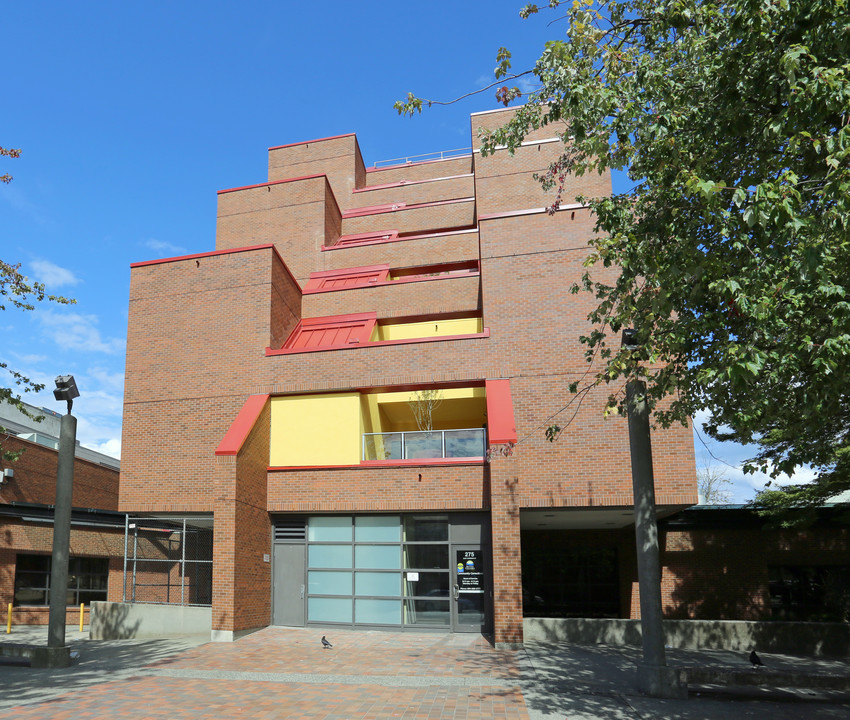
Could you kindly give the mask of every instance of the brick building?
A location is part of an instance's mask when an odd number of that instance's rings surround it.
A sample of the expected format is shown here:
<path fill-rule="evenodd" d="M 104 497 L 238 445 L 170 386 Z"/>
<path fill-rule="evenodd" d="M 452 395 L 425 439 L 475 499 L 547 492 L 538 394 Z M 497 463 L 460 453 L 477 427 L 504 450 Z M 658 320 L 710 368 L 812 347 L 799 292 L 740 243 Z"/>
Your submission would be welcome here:
<path fill-rule="evenodd" d="M 270 148 L 267 182 L 219 192 L 215 251 L 132 265 L 128 331 L 120 511 L 213 519 L 212 628 L 218 639 L 270 624 L 493 631 L 497 642 L 521 642 L 523 613 L 634 618 L 638 609 L 633 533 L 631 478 L 626 420 L 602 414 L 608 390 L 603 388 L 558 414 L 572 399 L 566 387 L 588 369 L 577 337 L 585 332 L 593 298 L 569 290 L 581 274 L 593 218 L 574 196 L 610 194 L 608 175 L 568 179 L 560 209 L 553 215 L 534 175 L 558 156 L 561 146 L 551 125 L 530 136 L 514 156 L 503 150 L 483 159 L 478 153 L 366 169 L 354 134 Z M 654 433 L 654 467 L 659 517 L 697 503 L 691 430 L 680 427 Z M 472 115 L 473 143 L 479 128 L 505 122 L 507 111 Z M 560 425 L 573 418 L 557 442 L 547 443 L 542 428 L 555 415 Z M 516 442 L 511 456 L 493 451 Z"/>
<path fill-rule="evenodd" d="M 50 569 L 53 535 L 53 508 L 55 497 L 58 456 L 59 416 L 50 410 L 26 406 L 31 414 L 45 418 L 38 423 L 6 403 L 0 405 L 1 446 L 4 452 L 23 452 L 14 463 L 0 458 L 0 538 L 0 602 L 5 613 L 8 604 L 13 603 L 12 624 L 48 624 Z M 121 600 L 125 525 L 125 516 L 118 512 L 119 460 L 77 445 L 75 459 L 67 598 L 69 623 L 78 623 L 80 603 L 86 605 L 86 621 L 91 600 Z"/>

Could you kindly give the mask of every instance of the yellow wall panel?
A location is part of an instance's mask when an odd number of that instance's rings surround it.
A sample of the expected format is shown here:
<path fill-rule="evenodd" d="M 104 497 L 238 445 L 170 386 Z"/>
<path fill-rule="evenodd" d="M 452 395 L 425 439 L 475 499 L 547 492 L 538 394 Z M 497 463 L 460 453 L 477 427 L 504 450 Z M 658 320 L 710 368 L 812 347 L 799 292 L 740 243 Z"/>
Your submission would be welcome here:
<path fill-rule="evenodd" d="M 437 319 L 425 322 L 378 325 L 373 335 L 375 340 L 382 341 L 444 336 L 473 334 L 482 332 L 482 318 L 457 318 L 455 319 Z"/>
<path fill-rule="evenodd" d="M 275 397 L 271 399 L 271 425 L 270 466 L 333 465 L 360 464 L 362 421 L 360 393 L 339 393 L 333 394 Z"/>

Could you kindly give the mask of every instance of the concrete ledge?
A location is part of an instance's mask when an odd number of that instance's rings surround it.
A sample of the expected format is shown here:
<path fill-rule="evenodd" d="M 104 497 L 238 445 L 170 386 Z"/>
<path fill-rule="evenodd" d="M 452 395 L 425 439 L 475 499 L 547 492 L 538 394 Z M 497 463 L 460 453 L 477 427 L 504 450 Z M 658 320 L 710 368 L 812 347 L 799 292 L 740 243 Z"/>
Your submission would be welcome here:
<path fill-rule="evenodd" d="M 12 643 L 0 643 L 0 656 L 12 658 L 28 658 L 31 668 L 63 668 L 68 667 L 72 664 L 71 655 L 71 650 L 69 646 L 53 647 Z"/>
<path fill-rule="evenodd" d="M 665 644 L 670 647 L 686 649 L 711 649 L 748 652 L 756 647 L 761 652 L 818 657 L 847 657 L 850 653 L 850 623 L 823 623 L 703 620 L 664 620 Z M 588 645 L 599 644 L 618 646 L 628 645 L 641 646 L 640 620 L 564 618 L 525 618 L 524 623 L 524 638 L 526 642 L 563 642 Z"/>
<path fill-rule="evenodd" d="M 827 690 L 850 690 L 850 676 L 826 675 L 803 673 L 792 673 L 771 671 L 762 669 L 754 671 L 742 671 L 708 667 L 706 668 L 686 668 L 682 669 L 689 683 L 699 685 L 747 686 L 764 687 L 776 687 L 801 688 Z"/>
<path fill-rule="evenodd" d="M 688 695 L 687 677 L 682 670 L 666 666 L 657 666 L 637 663 L 637 678 L 639 690 L 650 697 L 677 699 L 687 699 Z"/>
<path fill-rule="evenodd" d="M 211 642 L 232 642 L 240 638 L 258 631 L 265 628 L 261 627 L 257 627 L 255 628 L 246 629 L 235 631 L 228 631 L 215 629 L 211 631 Z"/>
<path fill-rule="evenodd" d="M 207 635 L 211 633 L 212 616 L 211 607 L 193 607 L 187 606 L 117 603 L 96 601 L 91 603 L 90 628 L 90 639 L 158 638 L 179 635 Z"/>

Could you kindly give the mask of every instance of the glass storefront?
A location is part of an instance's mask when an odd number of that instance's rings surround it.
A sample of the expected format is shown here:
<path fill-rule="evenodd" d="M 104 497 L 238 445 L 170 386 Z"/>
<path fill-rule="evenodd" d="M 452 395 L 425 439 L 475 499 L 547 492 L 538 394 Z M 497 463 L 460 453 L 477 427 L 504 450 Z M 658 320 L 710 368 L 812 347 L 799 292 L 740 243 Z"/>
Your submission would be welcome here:
<path fill-rule="evenodd" d="M 308 517 L 306 528 L 306 622 L 383 626 L 450 628 L 453 622 L 452 590 L 458 581 L 452 549 L 452 525 L 449 515 L 424 515 L 337 516 Z M 461 532 L 468 533 L 470 525 L 476 528 L 475 535 L 480 539 L 482 519 L 465 517 Z M 475 607 L 476 615 L 483 623 L 483 607 Z M 471 611 L 465 598 L 462 611 Z M 477 601 L 486 602 L 483 594 Z"/>

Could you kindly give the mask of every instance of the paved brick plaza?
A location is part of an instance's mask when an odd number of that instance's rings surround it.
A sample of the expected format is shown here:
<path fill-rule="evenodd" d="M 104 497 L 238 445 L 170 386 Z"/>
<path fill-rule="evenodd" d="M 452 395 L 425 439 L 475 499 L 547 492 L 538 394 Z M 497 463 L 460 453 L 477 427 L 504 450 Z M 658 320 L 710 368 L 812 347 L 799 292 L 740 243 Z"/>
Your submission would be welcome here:
<path fill-rule="evenodd" d="M 321 631 L 269 628 L 232 643 L 210 643 L 139 668 L 139 676 L 94 685 L 39 703 L 0 710 L 0 718 L 46 719 L 120 718 L 130 720 L 253 718 L 332 719 L 433 718 L 526 720 L 528 716 L 517 682 L 519 671 L 514 653 L 494 650 L 481 636 L 337 631 L 327 633 L 336 647 L 326 651 L 320 646 Z"/>

